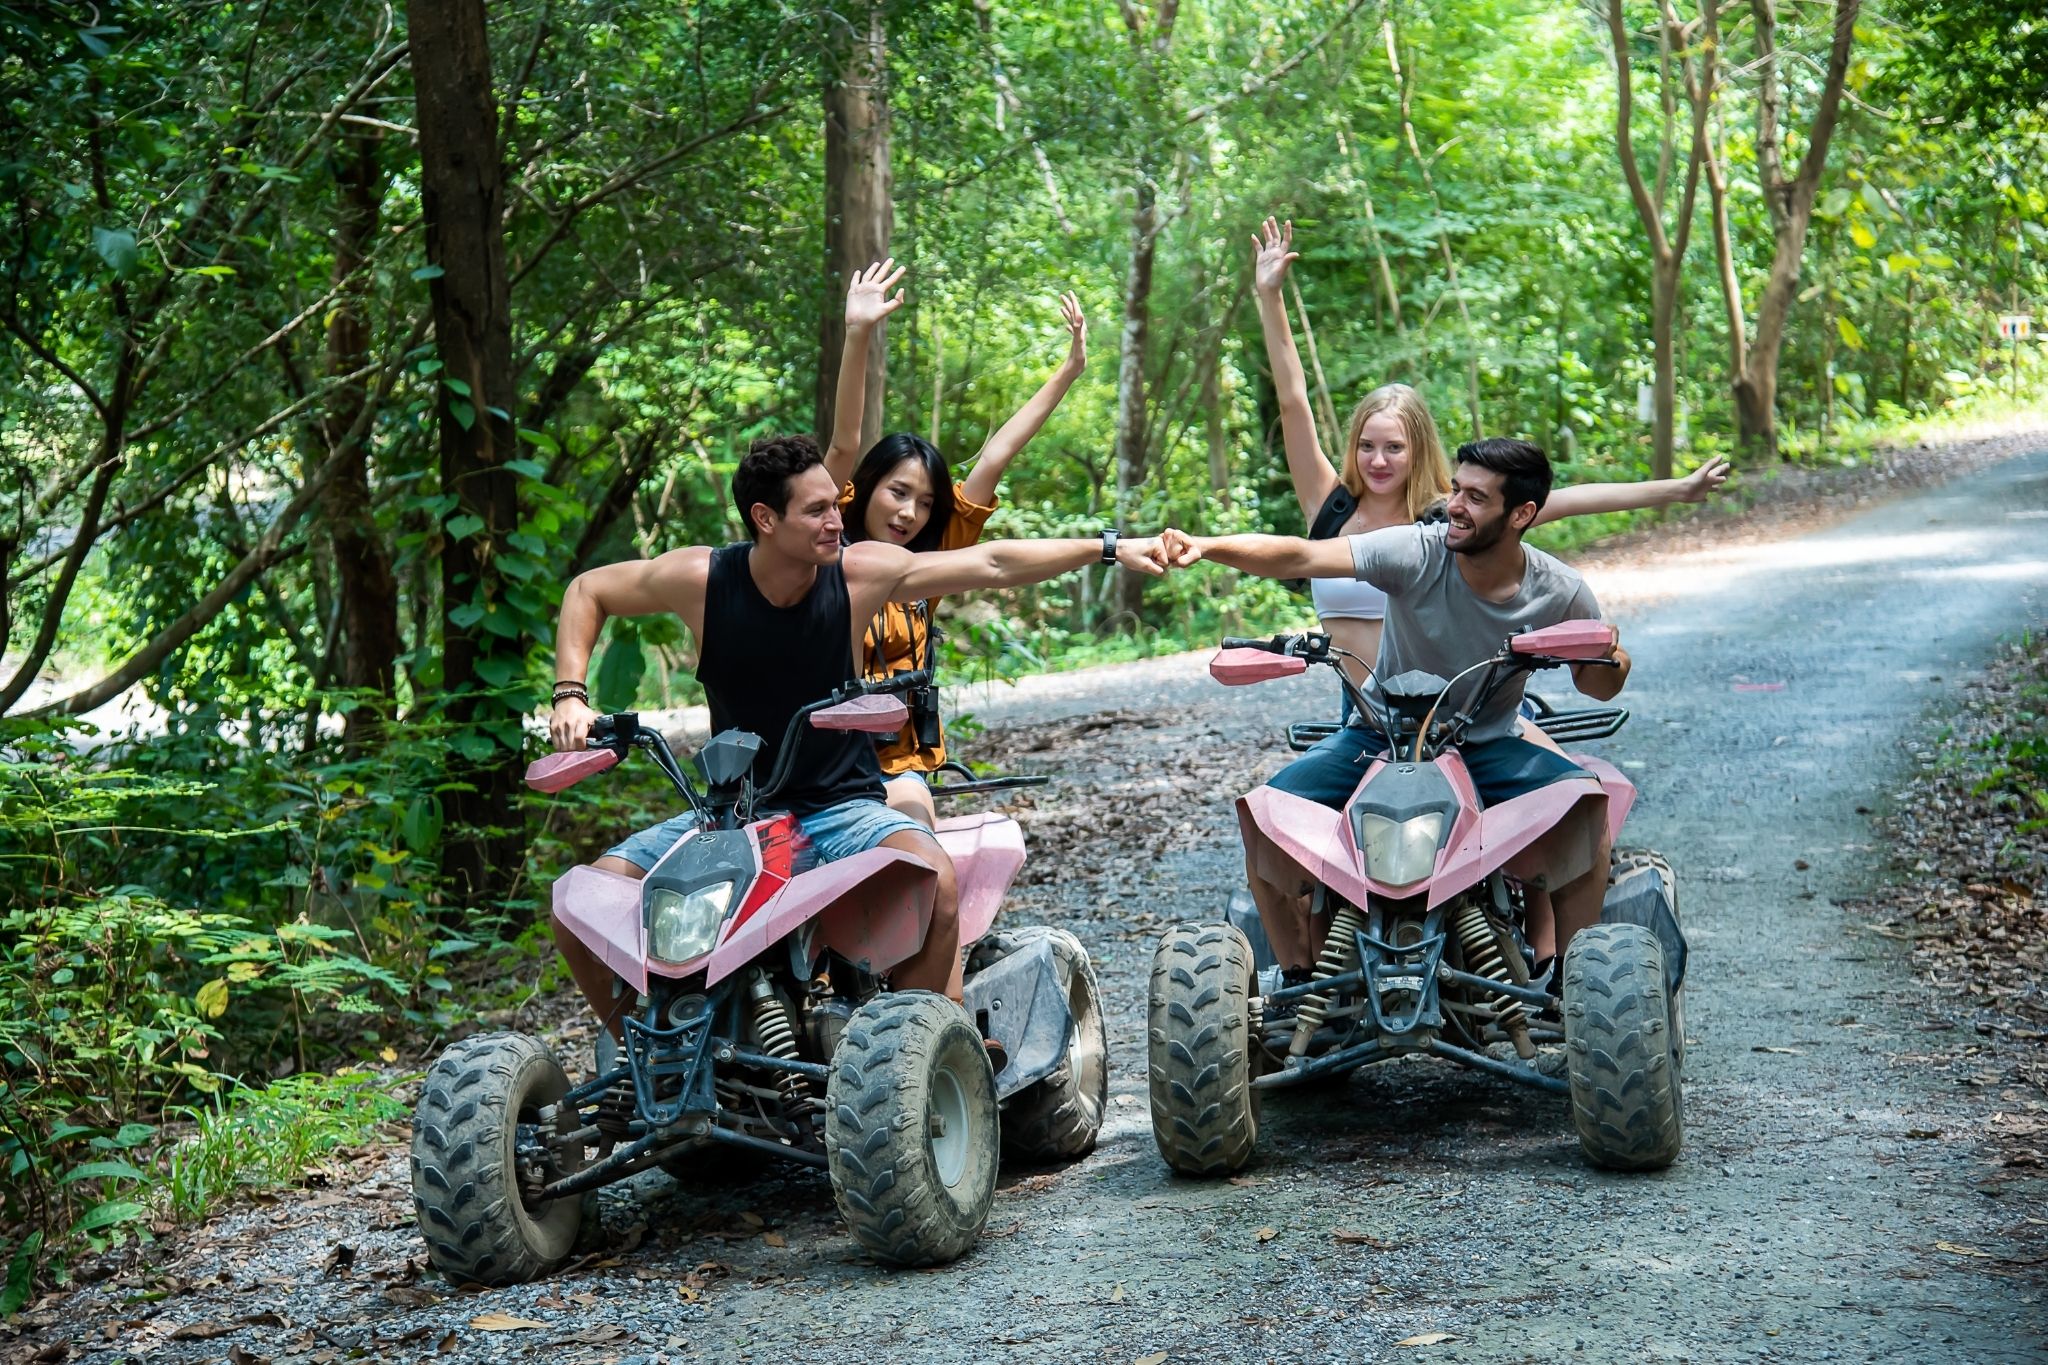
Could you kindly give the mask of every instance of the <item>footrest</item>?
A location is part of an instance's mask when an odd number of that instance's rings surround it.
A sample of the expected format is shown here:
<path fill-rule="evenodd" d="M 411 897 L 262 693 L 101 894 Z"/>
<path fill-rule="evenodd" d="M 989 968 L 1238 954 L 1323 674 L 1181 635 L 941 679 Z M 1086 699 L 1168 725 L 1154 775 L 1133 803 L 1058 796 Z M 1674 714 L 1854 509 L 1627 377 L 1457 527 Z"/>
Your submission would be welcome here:
<path fill-rule="evenodd" d="M 1342 723 L 1331 721 L 1305 721 L 1290 724 L 1287 730 L 1287 739 L 1290 748 L 1297 752 L 1305 751 L 1343 729 Z"/>
<path fill-rule="evenodd" d="M 1630 712 L 1625 708 L 1590 708 L 1567 711 L 1550 711 L 1535 721 L 1547 735 L 1561 743 L 1607 738 L 1616 733 L 1629 720 Z"/>
<path fill-rule="evenodd" d="M 965 764 L 947 761 L 927 777 L 927 784 L 932 797 L 966 795 L 1038 787 L 1048 784 L 1051 779 L 1049 775 L 1014 775 L 978 777 Z M 951 776 L 954 780 L 940 782 L 941 775 Z"/>

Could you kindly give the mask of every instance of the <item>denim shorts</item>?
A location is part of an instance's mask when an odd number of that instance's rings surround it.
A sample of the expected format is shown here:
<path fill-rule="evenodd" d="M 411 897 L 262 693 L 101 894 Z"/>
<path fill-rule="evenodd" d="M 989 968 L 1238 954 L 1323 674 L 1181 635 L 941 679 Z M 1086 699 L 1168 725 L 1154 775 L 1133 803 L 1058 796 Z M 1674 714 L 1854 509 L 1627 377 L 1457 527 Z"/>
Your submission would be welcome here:
<path fill-rule="evenodd" d="M 932 840 L 932 830 L 913 818 L 872 798 L 857 798 L 798 817 L 807 842 L 807 851 L 799 856 L 797 871 L 873 849 L 893 835 L 910 830 Z M 622 858 L 647 872 L 698 822 L 694 813 L 687 812 L 634 834 L 607 850 L 607 856 Z"/>
<path fill-rule="evenodd" d="M 1459 751 L 1483 805 L 1492 806 L 1565 779 L 1593 776 L 1553 750 L 1513 736 L 1463 744 Z M 1320 742 L 1269 780 L 1268 786 L 1335 808 L 1341 808 L 1363 777 L 1368 764 L 1387 749 L 1384 737 L 1355 723 Z"/>

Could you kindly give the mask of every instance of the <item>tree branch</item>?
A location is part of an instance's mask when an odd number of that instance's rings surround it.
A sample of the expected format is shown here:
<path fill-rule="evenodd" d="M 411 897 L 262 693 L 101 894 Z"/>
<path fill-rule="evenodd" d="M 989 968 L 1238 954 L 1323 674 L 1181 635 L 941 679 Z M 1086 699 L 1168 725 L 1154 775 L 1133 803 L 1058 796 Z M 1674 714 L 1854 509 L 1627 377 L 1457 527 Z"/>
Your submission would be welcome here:
<path fill-rule="evenodd" d="M 1345 27 L 1366 0 L 1350 0 L 1343 12 L 1316 37 L 1277 67 L 1262 76 L 1247 76 L 1237 91 L 1222 96 L 1189 112 L 1182 120 L 1183 125 L 1200 121 L 1237 100 L 1270 87 L 1290 74 L 1319 49 L 1336 33 Z"/>

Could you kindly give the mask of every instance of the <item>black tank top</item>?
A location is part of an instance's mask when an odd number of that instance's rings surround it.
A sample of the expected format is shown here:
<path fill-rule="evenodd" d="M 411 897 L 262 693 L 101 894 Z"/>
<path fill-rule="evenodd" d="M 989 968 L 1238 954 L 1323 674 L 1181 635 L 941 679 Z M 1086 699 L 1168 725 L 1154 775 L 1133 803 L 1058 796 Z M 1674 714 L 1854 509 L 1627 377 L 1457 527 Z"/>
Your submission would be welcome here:
<path fill-rule="evenodd" d="M 762 783 L 773 773 L 791 717 L 804 706 L 821 699 L 853 677 L 850 600 L 841 563 L 820 566 L 812 590 L 793 606 L 777 607 L 764 598 L 749 571 L 750 542 L 714 550 L 708 577 L 697 678 L 706 690 L 713 735 L 730 728 L 752 732 L 763 741 L 753 774 Z M 805 726 L 798 733 L 799 750 L 791 779 L 771 804 L 801 816 L 855 798 L 884 799 L 873 737 L 857 731 L 821 731 Z"/>

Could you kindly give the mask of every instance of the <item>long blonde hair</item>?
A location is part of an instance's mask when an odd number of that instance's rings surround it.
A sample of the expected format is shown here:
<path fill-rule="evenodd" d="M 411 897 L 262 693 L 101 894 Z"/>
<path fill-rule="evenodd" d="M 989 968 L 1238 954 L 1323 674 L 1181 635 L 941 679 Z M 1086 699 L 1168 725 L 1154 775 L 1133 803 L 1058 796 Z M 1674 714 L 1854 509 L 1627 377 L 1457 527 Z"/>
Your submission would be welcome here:
<path fill-rule="evenodd" d="M 1358 462 L 1358 445 L 1367 419 L 1381 412 L 1392 411 L 1401 421 L 1409 447 L 1409 469 L 1404 494 L 1408 518 L 1417 519 L 1433 505 L 1448 497 L 1450 490 L 1450 470 L 1437 427 L 1421 395 L 1407 384 L 1391 383 L 1372 390 L 1357 405 L 1350 418 L 1341 467 L 1341 482 L 1353 498 L 1363 498 L 1367 485 Z"/>

